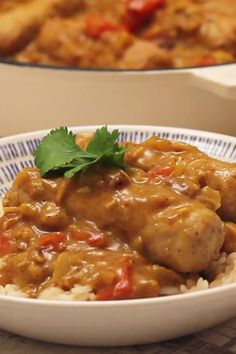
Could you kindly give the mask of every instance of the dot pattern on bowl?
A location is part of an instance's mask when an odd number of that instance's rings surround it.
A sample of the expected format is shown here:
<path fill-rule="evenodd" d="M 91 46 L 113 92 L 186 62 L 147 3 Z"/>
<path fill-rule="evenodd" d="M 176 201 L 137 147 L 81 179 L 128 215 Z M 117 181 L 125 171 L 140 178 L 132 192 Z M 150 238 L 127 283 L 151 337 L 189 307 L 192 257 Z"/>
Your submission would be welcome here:
<path fill-rule="evenodd" d="M 143 141 L 153 135 L 155 135 L 165 139 L 178 140 L 194 145 L 204 152 L 210 155 L 218 158 L 232 161 L 236 160 L 236 142 L 232 142 L 232 136 L 230 139 L 226 136 L 216 135 L 216 137 L 203 132 L 199 136 L 199 132 L 195 135 L 193 129 L 188 132 L 181 133 L 181 129 L 176 129 L 176 132 L 173 132 L 173 128 L 158 128 L 147 130 L 142 130 L 142 128 L 132 130 L 124 128 L 120 130 L 120 142 L 129 141 L 138 143 Z M 15 137 L 11 143 L 5 143 L 0 141 L 0 197 L 2 197 L 9 188 L 16 175 L 24 168 L 34 166 L 33 152 L 40 142 L 43 135 L 39 132 L 37 138 L 30 138 L 22 136 Z M 80 129 L 75 129 L 76 133 Z"/>

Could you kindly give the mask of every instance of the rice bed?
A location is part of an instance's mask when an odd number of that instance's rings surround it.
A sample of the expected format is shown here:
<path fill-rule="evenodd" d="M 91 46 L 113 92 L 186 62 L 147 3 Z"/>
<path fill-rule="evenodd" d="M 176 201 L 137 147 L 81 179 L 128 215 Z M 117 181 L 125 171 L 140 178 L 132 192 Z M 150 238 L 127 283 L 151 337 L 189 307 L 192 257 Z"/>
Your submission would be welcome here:
<path fill-rule="evenodd" d="M 160 295 L 173 295 L 209 289 L 236 282 L 236 251 L 230 254 L 222 253 L 219 259 L 213 262 L 208 272 L 210 275 L 214 275 L 214 279 L 211 283 L 201 277 L 200 276 L 197 280 L 189 279 L 183 284 L 178 287 L 170 286 L 161 288 Z M 96 300 L 96 295 L 92 292 L 92 288 L 88 286 L 75 285 L 70 291 L 65 291 L 57 287 L 51 287 L 44 290 L 39 294 L 39 299 L 43 299 L 65 301 L 92 301 Z M 27 296 L 19 287 L 13 284 L 8 284 L 5 286 L 0 286 L 0 295 L 5 295 L 5 296 L 26 298 Z M 3 264 L 3 260 L 0 258 L 0 269 Z"/>

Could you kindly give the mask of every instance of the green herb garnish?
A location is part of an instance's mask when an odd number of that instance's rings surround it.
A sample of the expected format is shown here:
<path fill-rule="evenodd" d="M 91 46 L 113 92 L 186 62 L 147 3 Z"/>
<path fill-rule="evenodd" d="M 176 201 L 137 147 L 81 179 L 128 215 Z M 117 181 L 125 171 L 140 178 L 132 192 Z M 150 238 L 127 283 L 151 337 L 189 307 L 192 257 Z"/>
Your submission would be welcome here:
<path fill-rule="evenodd" d="M 106 127 L 104 127 L 97 129 L 86 150 L 82 149 L 76 142 L 76 135 L 65 127 L 62 127 L 51 131 L 47 136 L 45 136 L 40 144 L 34 152 L 35 164 L 40 170 L 41 176 L 43 176 L 49 172 L 56 171 L 68 178 L 73 177 L 76 173 L 80 172 L 97 163 L 104 164 L 110 166 L 116 166 L 123 169 L 125 168 L 124 155 L 126 151 L 126 148 L 120 147 L 118 143 L 119 131 L 115 130 L 110 133 Z"/>

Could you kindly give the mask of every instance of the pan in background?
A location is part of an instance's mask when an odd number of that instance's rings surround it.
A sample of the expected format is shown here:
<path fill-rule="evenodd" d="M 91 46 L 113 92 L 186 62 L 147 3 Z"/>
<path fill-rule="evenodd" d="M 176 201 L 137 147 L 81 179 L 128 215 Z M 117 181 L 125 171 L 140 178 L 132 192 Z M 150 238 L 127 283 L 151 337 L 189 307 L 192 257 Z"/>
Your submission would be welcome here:
<path fill-rule="evenodd" d="M 64 125 L 107 124 L 146 124 L 172 126 L 208 130 L 232 135 L 236 135 L 236 64 L 228 64 L 203 68 L 134 71 L 98 70 L 86 70 L 67 68 L 44 67 L 6 62 L 0 62 L 0 83 L 1 87 L 0 104 L 1 136 Z"/>

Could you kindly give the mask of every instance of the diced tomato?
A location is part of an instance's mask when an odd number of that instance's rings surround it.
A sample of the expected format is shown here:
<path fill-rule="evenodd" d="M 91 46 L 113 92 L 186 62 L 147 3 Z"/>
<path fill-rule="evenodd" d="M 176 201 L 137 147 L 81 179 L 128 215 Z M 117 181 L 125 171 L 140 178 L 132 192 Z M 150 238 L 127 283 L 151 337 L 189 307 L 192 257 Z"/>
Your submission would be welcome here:
<path fill-rule="evenodd" d="M 131 273 L 132 265 L 131 260 L 127 259 L 123 259 L 121 269 L 119 275 L 118 275 L 116 283 L 111 286 L 106 287 L 100 290 L 97 295 L 97 300 L 103 301 L 106 300 L 118 300 L 127 299 L 131 297 L 133 290 L 131 278 Z"/>
<path fill-rule="evenodd" d="M 197 66 L 207 66 L 216 64 L 216 62 L 214 58 L 209 56 L 205 56 L 196 63 Z"/>
<path fill-rule="evenodd" d="M 125 0 L 125 1 L 127 5 L 127 10 L 126 15 L 124 20 L 125 26 L 126 27 L 128 31 L 132 32 L 137 30 L 158 10 L 162 9 L 166 4 L 166 0 Z"/>
<path fill-rule="evenodd" d="M 154 166 L 148 173 L 148 175 L 153 178 L 157 177 L 161 177 L 166 178 L 172 175 L 173 171 L 173 167 L 169 166 Z"/>
<path fill-rule="evenodd" d="M 90 236 L 87 241 L 90 246 L 93 247 L 102 248 L 106 246 L 107 244 L 107 238 L 104 233 L 100 233 L 96 234 L 95 233 L 91 233 Z"/>
<path fill-rule="evenodd" d="M 1 233 L 0 234 L 0 257 L 1 257 L 11 252 L 12 248 L 12 242 L 10 238 Z"/>
<path fill-rule="evenodd" d="M 166 0 L 126 0 L 127 6 L 129 8 L 127 9 L 140 14 L 147 14 L 148 16 L 151 15 L 157 10 L 164 7 L 166 4 Z"/>
<path fill-rule="evenodd" d="M 110 287 L 106 287 L 100 290 L 97 295 L 97 300 L 99 301 L 112 300 L 113 298 L 114 286 L 108 286 Z"/>
<path fill-rule="evenodd" d="M 129 298 L 131 293 L 132 293 L 131 272 L 131 261 L 129 260 L 124 260 L 122 267 L 120 276 L 120 280 L 118 282 L 115 286 L 114 290 L 113 295 L 115 299 L 122 299 Z"/>
<path fill-rule="evenodd" d="M 71 227 L 70 231 L 71 237 L 79 241 L 83 241 L 87 243 L 89 246 L 99 248 L 103 248 L 106 246 L 107 246 L 108 241 L 107 237 L 104 233 L 100 232 L 98 232 L 86 231 Z"/>
<path fill-rule="evenodd" d="M 105 32 L 112 31 L 116 31 L 118 28 L 118 26 L 107 19 L 105 17 L 96 15 L 97 16 L 91 16 L 87 17 L 85 25 L 85 33 L 89 36 L 96 39 L 100 37 Z"/>
<path fill-rule="evenodd" d="M 63 243 L 65 242 L 66 238 L 65 234 L 60 232 L 53 232 L 55 233 L 50 233 L 40 236 L 39 241 L 40 248 L 41 247 L 47 249 L 51 249 L 57 251 L 61 251 L 63 248 Z"/>

